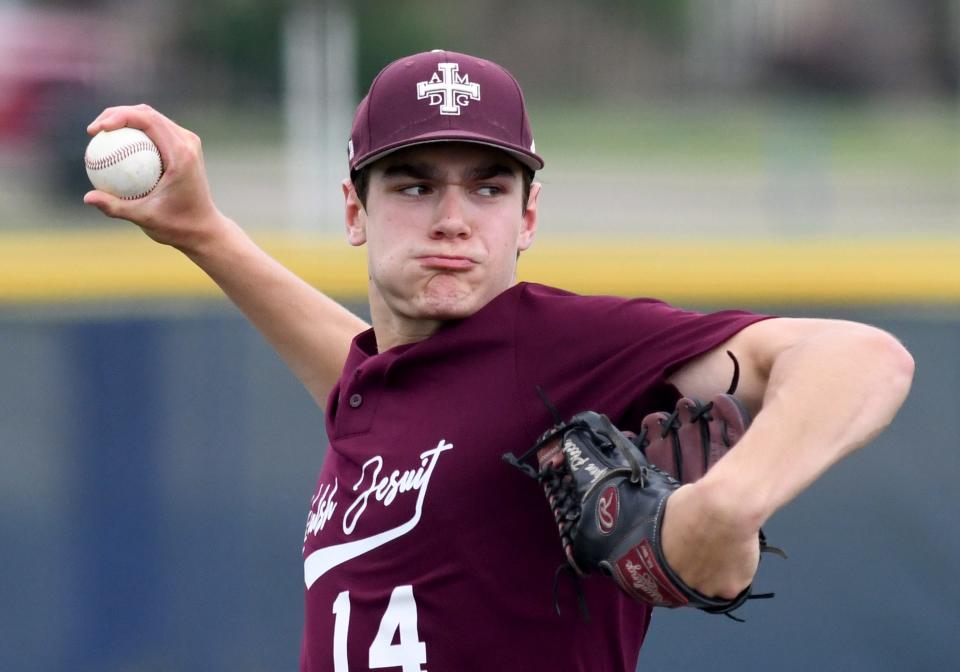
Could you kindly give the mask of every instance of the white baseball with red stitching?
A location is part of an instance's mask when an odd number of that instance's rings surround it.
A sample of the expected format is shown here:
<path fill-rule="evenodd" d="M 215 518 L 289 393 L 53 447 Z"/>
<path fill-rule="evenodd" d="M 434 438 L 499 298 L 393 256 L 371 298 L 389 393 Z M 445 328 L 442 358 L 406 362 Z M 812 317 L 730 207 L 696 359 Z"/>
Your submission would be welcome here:
<path fill-rule="evenodd" d="M 157 185 L 163 172 L 162 159 L 156 146 L 144 132 L 133 128 L 123 128 L 112 131 L 101 131 L 89 142 L 85 155 L 85 164 L 88 177 L 95 188 L 125 199 L 136 199 L 147 195 Z"/>

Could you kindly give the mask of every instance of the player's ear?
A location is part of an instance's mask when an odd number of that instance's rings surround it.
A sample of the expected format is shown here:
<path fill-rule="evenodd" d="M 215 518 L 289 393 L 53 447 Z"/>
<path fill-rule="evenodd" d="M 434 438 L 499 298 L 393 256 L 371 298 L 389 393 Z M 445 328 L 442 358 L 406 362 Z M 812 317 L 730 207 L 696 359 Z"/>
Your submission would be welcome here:
<path fill-rule="evenodd" d="M 532 245 L 537 226 L 538 216 L 537 209 L 538 201 L 541 185 L 539 182 L 533 182 L 530 187 L 530 191 L 526 208 L 522 216 L 522 223 L 518 241 L 518 251 L 522 251 L 527 249 Z"/>
<path fill-rule="evenodd" d="M 347 239 L 350 245 L 357 246 L 363 245 L 366 241 L 366 211 L 351 180 L 347 178 L 342 181 L 342 189 L 345 200 L 345 224 Z"/>

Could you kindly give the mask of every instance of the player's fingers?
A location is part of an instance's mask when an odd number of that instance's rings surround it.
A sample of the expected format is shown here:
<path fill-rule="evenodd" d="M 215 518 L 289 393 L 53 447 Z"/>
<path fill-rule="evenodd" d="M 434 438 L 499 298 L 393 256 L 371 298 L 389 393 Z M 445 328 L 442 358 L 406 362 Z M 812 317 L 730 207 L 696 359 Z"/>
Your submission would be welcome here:
<path fill-rule="evenodd" d="M 151 136 L 151 130 L 165 126 L 180 129 L 176 124 L 149 105 L 141 103 L 142 104 L 109 107 L 104 110 L 87 126 L 88 135 L 94 135 L 103 130 L 114 130 L 124 127 L 138 128 Z"/>
<path fill-rule="evenodd" d="M 136 128 L 145 132 L 156 145 L 161 155 L 165 173 L 176 174 L 182 165 L 187 165 L 199 159 L 202 154 L 199 137 L 192 132 L 178 125 L 167 117 L 146 104 L 129 106 L 119 106 L 107 108 L 86 128 L 89 134 L 94 135 L 103 130 L 109 131 L 125 127 Z"/>
<path fill-rule="evenodd" d="M 134 221 L 131 217 L 131 202 L 125 200 L 99 190 L 93 190 L 86 193 L 83 200 L 85 204 L 95 207 L 109 217 Z"/>
<path fill-rule="evenodd" d="M 111 106 L 103 110 L 87 127 L 87 131 L 89 135 L 94 135 L 103 130 L 114 130 L 126 126 L 128 112 L 132 110 L 133 106 Z"/>
<path fill-rule="evenodd" d="M 122 106 L 109 108 L 103 112 L 92 122 L 87 126 L 88 135 L 95 135 L 101 131 L 110 131 L 125 127 L 138 128 L 145 131 L 150 124 L 146 113 L 131 106 Z"/>
<path fill-rule="evenodd" d="M 168 176 L 178 176 L 192 171 L 196 174 L 203 174 L 203 156 L 202 145 L 200 137 L 191 131 L 181 128 L 171 122 L 145 131 L 154 141 L 160 152 L 164 168 L 164 174 Z"/>

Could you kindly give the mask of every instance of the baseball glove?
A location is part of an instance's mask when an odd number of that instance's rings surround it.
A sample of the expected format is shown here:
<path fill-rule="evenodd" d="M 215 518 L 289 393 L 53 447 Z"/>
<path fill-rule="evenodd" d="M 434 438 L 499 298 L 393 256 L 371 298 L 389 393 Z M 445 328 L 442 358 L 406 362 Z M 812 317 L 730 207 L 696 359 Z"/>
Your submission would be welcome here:
<path fill-rule="evenodd" d="M 673 413 L 659 412 L 648 414 L 642 421 L 640 433 L 631 439 L 644 453 L 648 461 L 668 473 L 683 484 L 698 480 L 742 437 L 750 423 L 749 414 L 738 399 L 730 394 L 720 394 L 705 404 L 694 398 L 680 398 Z"/>
<path fill-rule="evenodd" d="M 615 427 L 606 416 L 590 411 L 579 413 L 566 422 L 559 422 L 543 434 L 525 456 L 504 455 L 505 460 L 541 482 L 556 521 L 567 564 L 579 577 L 598 570 L 612 578 L 618 586 L 632 598 L 656 606 L 674 607 L 692 606 L 710 613 L 729 614 L 750 598 L 772 596 L 753 594 L 750 586 L 731 600 L 708 597 L 686 585 L 673 571 L 664 558 L 660 535 L 667 498 L 684 482 L 696 480 L 729 449 L 744 432 L 749 421 L 740 404 L 731 395 L 718 395 L 706 405 L 688 397 L 680 400 L 673 414 L 655 413 L 644 418 L 640 432 L 632 439 Z M 538 470 L 523 462 L 533 453 L 537 456 Z M 761 533 L 759 540 L 761 551 L 779 550 L 767 545 Z"/>

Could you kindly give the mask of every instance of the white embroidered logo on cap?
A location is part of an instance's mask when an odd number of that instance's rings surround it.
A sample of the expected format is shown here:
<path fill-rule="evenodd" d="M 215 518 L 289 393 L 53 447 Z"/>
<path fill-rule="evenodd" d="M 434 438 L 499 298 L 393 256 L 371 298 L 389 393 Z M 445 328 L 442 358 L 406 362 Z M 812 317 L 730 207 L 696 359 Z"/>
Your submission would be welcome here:
<path fill-rule="evenodd" d="M 468 75 L 458 75 L 459 63 L 438 63 L 439 72 L 433 74 L 430 80 L 417 83 L 417 96 L 419 101 L 428 97 L 430 106 L 440 105 L 440 115 L 459 115 L 461 106 L 468 106 L 470 100 L 480 100 L 480 86 L 476 83 L 470 83 Z"/>

